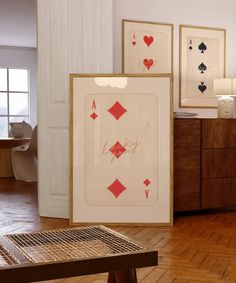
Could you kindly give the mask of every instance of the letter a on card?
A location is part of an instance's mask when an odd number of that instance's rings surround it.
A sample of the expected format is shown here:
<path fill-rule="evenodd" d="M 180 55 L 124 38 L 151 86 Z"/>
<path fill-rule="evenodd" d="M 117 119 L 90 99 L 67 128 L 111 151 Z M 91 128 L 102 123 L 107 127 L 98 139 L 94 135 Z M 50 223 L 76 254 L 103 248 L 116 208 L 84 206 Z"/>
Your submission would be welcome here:
<path fill-rule="evenodd" d="M 92 109 L 96 109 L 96 104 L 95 100 L 93 100 L 92 105 Z"/>

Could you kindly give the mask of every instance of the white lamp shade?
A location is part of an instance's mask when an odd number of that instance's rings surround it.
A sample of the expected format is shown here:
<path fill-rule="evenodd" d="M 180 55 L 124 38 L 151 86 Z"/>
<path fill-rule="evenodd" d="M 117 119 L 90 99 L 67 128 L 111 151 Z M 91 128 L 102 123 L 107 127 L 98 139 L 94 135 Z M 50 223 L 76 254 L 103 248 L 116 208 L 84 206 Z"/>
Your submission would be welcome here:
<path fill-rule="evenodd" d="M 233 80 L 228 78 L 225 78 L 221 79 L 214 79 L 213 89 L 214 95 L 218 96 L 227 95 L 232 95 L 232 82 Z M 234 83 L 236 84 L 236 82 Z M 235 86 L 236 89 L 236 85 Z M 236 90 L 235 91 L 236 93 Z"/>
<path fill-rule="evenodd" d="M 236 96 L 236 79 L 233 79 L 232 82 L 232 95 Z"/>

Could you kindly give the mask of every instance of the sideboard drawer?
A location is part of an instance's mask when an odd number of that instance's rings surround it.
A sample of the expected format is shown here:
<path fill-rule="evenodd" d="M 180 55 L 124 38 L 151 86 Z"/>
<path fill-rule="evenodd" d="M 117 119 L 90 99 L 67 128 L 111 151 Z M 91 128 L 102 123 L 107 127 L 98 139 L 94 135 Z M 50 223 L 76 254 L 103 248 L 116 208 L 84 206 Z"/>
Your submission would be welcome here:
<path fill-rule="evenodd" d="M 201 205 L 201 208 L 205 209 L 208 208 L 213 208 L 226 207 L 235 206 L 236 202 L 236 179 L 234 178 L 224 178 L 222 179 L 207 179 L 202 181 Z"/>

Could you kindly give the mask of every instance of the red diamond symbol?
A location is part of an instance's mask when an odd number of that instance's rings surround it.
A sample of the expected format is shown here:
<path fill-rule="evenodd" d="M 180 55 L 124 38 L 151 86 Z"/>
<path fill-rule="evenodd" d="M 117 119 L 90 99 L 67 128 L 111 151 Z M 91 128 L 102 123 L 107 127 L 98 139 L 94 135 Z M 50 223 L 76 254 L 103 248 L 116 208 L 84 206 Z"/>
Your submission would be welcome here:
<path fill-rule="evenodd" d="M 127 110 L 117 101 L 112 107 L 107 110 L 109 112 L 113 115 L 116 120 L 120 120 L 119 119 Z"/>
<path fill-rule="evenodd" d="M 126 150 L 119 142 L 118 140 L 109 150 L 111 152 L 112 152 L 113 155 L 118 159 Z"/>
<path fill-rule="evenodd" d="M 143 183 L 147 186 L 152 182 L 148 179 L 145 179 Z"/>
<path fill-rule="evenodd" d="M 106 188 L 111 191 L 116 198 L 125 190 L 126 190 L 126 187 L 123 186 L 117 178 L 109 187 Z"/>
<path fill-rule="evenodd" d="M 94 121 L 98 116 L 94 111 L 90 116 Z"/>

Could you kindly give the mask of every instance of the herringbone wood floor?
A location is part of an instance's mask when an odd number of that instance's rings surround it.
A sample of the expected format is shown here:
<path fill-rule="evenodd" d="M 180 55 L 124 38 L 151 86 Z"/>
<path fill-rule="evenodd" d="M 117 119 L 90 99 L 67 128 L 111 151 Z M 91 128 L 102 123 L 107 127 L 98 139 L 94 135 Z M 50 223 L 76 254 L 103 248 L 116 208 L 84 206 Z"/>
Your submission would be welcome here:
<path fill-rule="evenodd" d="M 155 248 L 159 251 L 159 263 L 158 267 L 143 268 L 138 270 L 137 274 L 139 282 L 146 283 L 167 283 L 171 282 L 178 283 L 195 283 L 199 282 L 212 283 L 224 282 L 227 283 L 236 283 L 236 209 L 225 210 L 206 212 L 199 214 L 176 216 L 174 227 L 111 227 L 114 229 L 138 241 Z M 0 234 L 56 228 L 60 228 L 68 226 L 68 220 L 46 218 L 41 218 L 37 216 L 37 202 L 36 183 L 13 182 L 11 179 L 2 179 L 0 182 Z M 98 274 L 94 275 L 50 281 L 54 283 L 58 282 L 69 283 L 101 283 L 106 282 L 107 274 Z"/>

